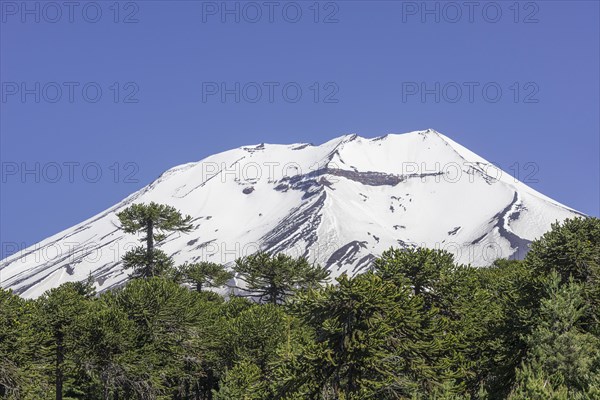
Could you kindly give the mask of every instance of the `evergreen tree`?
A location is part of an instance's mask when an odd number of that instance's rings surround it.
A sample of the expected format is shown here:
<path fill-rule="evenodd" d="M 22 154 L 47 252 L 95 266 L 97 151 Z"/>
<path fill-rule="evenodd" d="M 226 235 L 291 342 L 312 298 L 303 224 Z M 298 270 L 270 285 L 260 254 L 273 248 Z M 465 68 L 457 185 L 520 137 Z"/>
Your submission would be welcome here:
<path fill-rule="evenodd" d="M 219 310 L 221 319 L 229 320 L 235 318 L 240 315 L 243 311 L 247 310 L 257 304 L 246 298 L 234 296 L 230 298 Z"/>
<path fill-rule="evenodd" d="M 219 357 L 221 364 L 217 371 L 221 377 L 221 386 L 227 384 L 228 380 L 237 379 L 236 375 L 240 373 L 244 374 L 247 368 L 258 369 L 258 379 L 262 382 L 261 389 L 265 394 L 263 398 L 275 398 L 278 390 L 277 385 L 277 377 L 281 363 L 288 359 L 291 353 L 299 349 L 299 341 L 306 339 L 305 333 L 306 329 L 300 325 L 300 321 L 287 315 L 282 308 L 271 304 L 260 305 L 255 303 L 250 307 L 246 308 L 233 317 L 223 320 L 223 334 L 219 351 Z M 245 379 L 242 375 L 241 379 Z"/>
<path fill-rule="evenodd" d="M 11 399 L 41 398 L 50 390 L 49 383 L 42 372 L 43 365 L 36 362 L 40 352 L 39 337 L 39 324 L 35 316 L 39 315 L 37 302 L 23 299 L 11 291 L 0 288 L 0 399 Z"/>
<path fill-rule="evenodd" d="M 566 283 L 571 277 L 577 282 L 588 282 L 597 285 L 600 278 L 600 219 L 589 217 L 587 218 L 575 218 L 565 220 L 561 223 L 552 224 L 551 229 L 532 243 L 525 260 L 528 266 L 541 276 L 546 276 L 554 269 L 561 278 L 562 283 Z"/>
<path fill-rule="evenodd" d="M 20 320 L 22 317 L 21 309 L 23 301 L 9 290 L 0 289 L 0 398 L 14 399 L 18 397 L 21 390 L 22 384 L 21 380 L 23 371 L 18 367 L 19 357 L 16 355 L 21 351 L 16 345 L 19 335 L 18 328 Z"/>
<path fill-rule="evenodd" d="M 526 265 L 533 270 L 534 274 L 539 277 L 544 277 L 554 270 L 559 274 L 562 283 L 566 283 L 571 278 L 584 285 L 584 297 L 588 306 L 585 318 L 587 329 L 600 338 L 600 219 L 590 217 L 568 219 L 560 223 L 553 223 L 550 231 L 546 232 L 543 236 L 531 244 L 531 249 L 525 259 Z M 537 297 L 542 296 L 541 280 L 536 289 Z"/>
<path fill-rule="evenodd" d="M 318 287 L 327 280 L 329 273 L 325 268 L 310 263 L 304 258 L 295 259 L 282 253 L 274 256 L 263 252 L 259 252 L 252 255 L 236 260 L 236 264 L 233 269 L 237 273 L 238 277 L 246 283 L 246 290 L 261 301 L 273 304 L 282 303 L 286 297 L 301 289 L 313 288 Z"/>
<path fill-rule="evenodd" d="M 529 349 L 526 359 L 517 373 L 517 384 L 510 399 L 591 399 L 600 397 L 600 339 L 581 329 L 582 318 L 585 314 L 586 305 L 583 295 L 583 285 L 577 283 L 572 279 L 566 284 L 561 284 L 561 276 L 553 271 L 543 287 L 546 295 L 542 301 L 537 325 L 528 338 Z"/>
<path fill-rule="evenodd" d="M 533 289 L 535 278 L 531 271 L 522 261 L 512 260 L 496 260 L 490 268 L 472 268 L 473 273 L 476 278 L 475 286 L 468 288 L 462 296 L 463 302 L 462 311 L 465 316 L 463 327 L 469 336 L 466 342 L 467 357 L 474 362 L 474 379 L 469 382 L 469 391 L 474 397 L 482 387 L 487 393 L 486 399 L 505 399 L 514 383 L 516 369 L 521 363 L 527 351 L 527 344 L 525 339 L 531 331 L 539 300 Z"/>
<path fill-rule="evenodd" d="M 172 259 L 165 253 L 162 250 L 154 248 L 150 254 L 144 246 L 137 246 L 126 253 L 122 259 L 124 269 L 131 269 L 134 271 L 128 276 L 133 279 L 138 278 L 148 278 L 154 276 L 167 276 L 172 270 L 174 263 Z"/>
<path fill-rule="evenodd" d="M 40 326 L 43 330 L 43 342 L 46 349 L 45 355 L 53 364 L 51 369 L 55 388 L 55 400 L 62 400 L 64 394 L 68 393 L 67 397 L 74 395 L 81 394 L 76 384 L 73 384 L 74 374 L 73 355 L 77 336 L 81 330 L 81 317 L 85 315 L 89 306 L 89 300 L 94 294 L 93 288 L 89 282 L 69 282 L 48 291 L 40 299 L 40 307 L 39 320 Z"/>
<path fill-rule="evenodd" d="M 239 362 L 231 369 L 227 371 L 218 391 L 214 391 L 214 400 L 263 400 L 268 398 L 267 383 L 261 375 L 261 371 L 259 367 L 249 361 L 244 360 Z"/>
<path fill-rule="evenodd" d="M 408 279 L 416 296 L 423 294 L 430 298 L 428 303 L 433 303 L 436 294 L 431 292 L 435 290 L 444 274 L 455 269 L 454 259 L 452 254 L 443 250 L 433 250 L 425 248 L 409 249 L 392 249 L 386 251 L 378 258 L 374 262 L 374 270 L 384 279 L 399 279 L 403 281 Z"/>
<path fill-rule="evenodd" d="M 436 307 L 446 316 L 458 318 L 453 304 L 459 296 L 460 282 L 464 277 L 465 271 L 464 267 L 456 265 L 452 254 L 443 250 L 435 250 L 423 248 L 415 249 L 391 249 L 384 252 L 379 258 L 375 259 L 373 268 L 374 272 L 385 280 L 389 280 L 403 285 L 408 281 L 415 295 L 422 297 L 427 307 Z"/>
<path fill-rule="evenodd" d="M 112 398 L 117 398 L 122 389 L 133 385 L 127 373 L 128 367 L 128 361 L 133 351 L 133 342 L 136 328 L 133 321 L 129 319 L 127 313 L 117 304 L 115 293 L 109 292 L 102 295 L 100 299 L 92 304 L 82 324 L 82 330 L 76 340 L 78 345 L 79 361 L 83 366 L 86 372 L 95 383 L 97 395 L 104 400 L 108 400 Z"/>
<path fill-rule="evenodd" d="M 132 281 L 116 294 L 115 303 L 125 312 L 134 326 L 134 352 L 128 353 L 128 393 L 143 398 L 160 396 L 189 395 L 193 393 L 198 396 L 205 375 L 204 361 L 209 358 L 210 347 L 216 347 L 212 342 L 218 339 L 213 329 L 217 316 L 218 303 L 207 301 L 204 297 L 192 292 L 165 278 L 155 277 L 149 279 Z"/>
<path fill-rule="evenodd" d="M 307 397 L 328 399 L 403 398 L 432 389 L 453 372 L 444 372 L 448 365 L 439 358 L 440 349 L 447 346 L 443 339 L 443 329 L 434 318 L 435 310 L 425 309 L 422 298 L 412 295 L 412 289 L 408 284 L 398 286 L 370 272 L 350 279 L 343 275 L 337 279 L 338 283 L 321 290 L 314 290 L 298 294 L 296 299 L 290 304 L 291 311 L 309 324 L 315 331 L 315 342 L 305 350 L 302 355 L 293 361 L 296 365 L 294 376 L 284 386 L 290 390 L 305 391 Z"/>
<path fill-rule="evenodd" d="M 430 312 L 430 316 L 445 332 L 444 345 L 438 349 L 436 357 L 446 359 L 447 369 L 453 371 L 454 382 L 449 384 L 446 378 L 441 377 L 444 385 L 453 387 L 454 392 L 448 392 L 454 396 L 456 387 L 466 385 L 471 393 L 479 388 L 479 383 L 472 367 L 481 356 L 476 346 L 486 328 L 481 322 L 487 322 L 489 295 L 479 289 L 476 275 L 473 268 L 455 264 L 453 255 L 447 251 L 418 248 L 416 249 L 389 249 L 374 261 L 373 273 L 402 290 L 407 287 L 411 289 L 412 295 L 423 301 L 424 313 Z"/>
<path fill-rule="evenodd" d="M 173 264 L 167 255 L 154 247 L 171 231 L 187 231 L 190 220 L 173 209 L 153 204 L 133 206 L 119 214 L 124 227 L 129 233 L 148 232 L 147 215 L 151 215 L 151 241 L 127 254 L 124 260 L 138 278 L 96 297 L 91 281 L 61 285 L 35 300 L 27 300 L 0 288 L 0 398 L 31 400 L 109 400 L 130 399 L 183 400 L 234 399 L 339 400 L 364 399 L 583 400 L 600 398 L 600 345 L 598 272 L 600 241 L 599 219 L 591 218 L 566 220 L 534 242 L 525 261 L 497 260 L 488 269 L 456 265 L 449 252 L 424 249 L 386 251 L 370 272 L 350 278 L 343 274 L 335 285 L 321 286 L 329 272 L 302 259 L 260 253 L 237 260 L 235 269 L 248 294 L 266 304 L 258 304 L 240 296 L 226 300 L 205 288 L 223 285 L 231 276 L 221 265 L 210 263 L 184 264 L 173 278 L 181 278 L 196 290 L 189 290 L 167 275 Z"/>
<path fill-rule="evenodd" d="M 197 263 L 185 264 L 179 267 L 179 273 L 181 276 L 183 281 L 191 285 L 199 292 L 208 287 L 218 287 L 222 286 L 233 277 L 232 273 L 226 270 L 224 266 L 220 264 L 209 262 L 201 262 Z"/>
<path fill-rule="evenodd" d="M 269 364 L 276 359 L 278 348 L 286 341 L 286 315 L 281 309 L 270 304 L 254 305 L 227 322 L 226 330 L 223 340 L 221 354 L 227 368 L 232 368 L 237 361 L 249 361 L 260 368 L 261 372 L 266 375 L 269 369 Z"/>
<path fill-rule="evenodd" d="M 158 275 L 172 265 L 164 252 L 155 249 L 155 245 L 165 239 L 167 232 L 190 232 L 193 228 L 191 216 L 182 216 L 180 212 L 170 206 L 152 202 L 148 204 L 133 204 L 117 214 L 121 224 L 121 229 L 127 233 L 135 234 L 140 233 L 146 234 L 140 241 L 145 242 L 145 247 L 138 247 L 128 252 L 124 257 L 125 268 L 134 268 L 134 277 L 149 277 Z"/>

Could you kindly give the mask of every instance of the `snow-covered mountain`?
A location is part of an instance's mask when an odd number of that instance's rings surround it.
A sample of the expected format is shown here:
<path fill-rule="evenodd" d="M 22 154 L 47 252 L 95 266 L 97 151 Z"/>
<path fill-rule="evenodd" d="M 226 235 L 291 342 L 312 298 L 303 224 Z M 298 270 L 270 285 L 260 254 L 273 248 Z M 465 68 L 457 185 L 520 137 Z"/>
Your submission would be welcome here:
<path fill-rule="evenodd" d="M 129 248 L 139 244 L 139 237 L 120 232 L 116 213 L 133 203 L 150 202 L 166 203 L 192 216 L 197 227 L 190 234 L 170 234 L 160 247 L 178 263 L 201 260 L 227 263 L 261 249 L 306 257 L 328 267 L 334 277 L 344 272 L 354 274 L 369 268 L 373 258 L 390 247 L 424 246 L 445 249 L 453 253 L 458 261 L 484 267 L 497 257 L 523 257 L 531 240 L 548 230 L 552 222 L 581 214 L 537 192 L 472 152 L 436 131 L 428 130 L 368 139 L 353 135 L 336 138 L 318 146 L 306 143 L 287 145 L 263 144 L 238 148 L 211 156 L 201 161 L 177 166 L 165 172 L 156 180 L 109 209 L 0 262 L 0 286 L 12 289 L 26 297 L 37 297 L 46 290 L 68 281 L 84 280 L 91 272 L 100 291 L 120 284 L 127 279 L 128 272 L 122 270 L 120 259 Z"/>

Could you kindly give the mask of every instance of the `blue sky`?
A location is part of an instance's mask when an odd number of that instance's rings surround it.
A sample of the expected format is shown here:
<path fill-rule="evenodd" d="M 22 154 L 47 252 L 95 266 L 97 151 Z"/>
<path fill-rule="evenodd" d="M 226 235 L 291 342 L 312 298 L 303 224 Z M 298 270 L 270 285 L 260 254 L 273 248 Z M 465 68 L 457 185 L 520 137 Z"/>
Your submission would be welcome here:
<path fill-rule="evenodd" d="M 474 2 L 337 1 L 210 2 L 196 1 L 82 1 L 69 6 L 61 2 L 1 1 L 0 76 L 1 83 L 0 154 L 2 165 L 0 200 L 0 239 L 3 257 L 7 242 L 27 246 L 90 217 L 147 184 L 170 167 L 243 145 L 258 143 L 322 142 L 349 132 L 369 137 L 429 128 L 436 129 L 504 169 L 517 174 L 536 190 L 589 215 L 599 216 L 599 108 L 599 29 L 600 13 L 598 1 Z"/>

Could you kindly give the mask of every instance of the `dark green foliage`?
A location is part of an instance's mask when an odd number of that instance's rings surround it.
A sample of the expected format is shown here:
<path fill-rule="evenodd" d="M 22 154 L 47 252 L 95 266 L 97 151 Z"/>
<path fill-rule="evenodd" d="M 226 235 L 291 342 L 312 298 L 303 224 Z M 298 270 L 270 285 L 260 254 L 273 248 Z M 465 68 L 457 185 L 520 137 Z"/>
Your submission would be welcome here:
<path fill-rule="evenodd" d="M 288 296 L 300 289 L 319 287 L 329 277 L 329 272 L 320 266 L 311 264 L 304 258 L 295 259 L 284 254 L 272 255 L 260 252 L 237 260 L 234 269 L 240 279 L 246 283 L 245 289 L 262 302 L 274 304 L 280 304 Z"/>
<path fill-rule="evenodd" d="M 80 361 L 91 380 L 98 394 L 102 393 L 102 398 L 107 399 L 112 398 L 118 392 L 119 388 L 131 386 L 131 378 L 128 374 L 129 361 L 133 351 L 136 328 L 132 320 L 128 318 L 127 312 L 120 307 L 116 300 L 116 296 L 112 293 L 107 293 L 90 305 L 89 312 L 84 318 L 81 333 L 77 340 L 80 347 Z"/>
<path fill-rule="evenodd" d="M 130 278 L 147 278 L 155 276 L 167 276 L 172 270 L 174 263 L 162 250 L 154 248 L 149 254 L 147 250 L 144 246 L 138 246 L 129 251 L 124 255 L 122 260 L 124 269 L 131 269 L 134 271 L 130 274 Z"/>
<path fill-rule="evenodd" d="M 214 304 L 204 300 L 188 290 L 168 280 L 160 278 L 152 278 L 145 280 L 135 280 L 128 284 L 114 299 L 115 303 L 127 313 L 128 318 L 134 326 L 134 335 L 133 340 L 135 351 L 129 359 L 130 390 L 140 395 L 158 396 L 170 393 L 190 391 L 204 375 L 202 360 L 210 344 L 210 327 L 214 318 Z"/>
<path fill-rule="evenodd" d="M 588 309 L 587 313 L 584 318 L 587 330 L 592 331 L 598 336 L 600 332 L 600 219 L 594 218 L 577 218 L 565 220 L 562 224 L 556 223 L 552 225 L 552 229 L 546 233 L 538 240 L 532 243 L 531 250 L 524 261 L 537 277 L 546 277 L 551 271 L 555 271 L 559 274 L 562 283 L 567 283 L 571 278 L 578 282 L 583 284 L 584 296 Z M 539 284 L 536 292 L 540 293 Z"/>
<path fill-rule="evenodd" d="M 150 229 L 150 236 L 154 241 L 159 242 L 163 240 L 166 236 L 166 232 L 188 232 L 192 229 L 191 216 L 182 216 L 181 213 L 171 206 L 152 202 L 149 204 L 133 204 L 119 213 L 117 215 L 125 232 L 134 234 L 140 232 L 146 233 Z"/>
<path fill-rule="evenodd" d="M 433 390 L 442 382 L 453 377 L 451 362 L 444 354 L 452 346 L 444 332 L 443 320 L 436 318 L 436 311 L 426 306 L 422 298 L 413 295 L 413 290 L 407 281 L 401 282 L 386 281 L 371 272 L 349 279 L 344 275 L 338 278 L 338 283 L 321 290 L 314 290 L 298 295 L 290 306 L 291 312 L 307 322 L 315 331 L 315 340 L 296 361 L 298 379 L 288 385 L 297 390 L 303 390 L 311 398 L 342 399 L 387 398 L 403 398 Z"/>
<path fill-rule="evenodd" d="M 453 255 L 445 251 L 436 250 L 432 250 L 424 248 L 403 250 L 395 249 L 391 249 L 383 253 L 381 257 L 375 260 L 374 265 L 374 270 L 385 280 L 399 281 L 402 285 L 407 279 L 413 290 L 414 294 L 422 296 L 428 306 L 440 305 L 443 294 L 444 278 L 448 278 L 451 273 L 457 268 L 454 262 Z"/>
<path fill-rule="evenodd" d="M 133 234 L 142 233 L 146 235 L 140 240 L 145 243 L 145 247 L 138 247 L 125 254 L 123 258 L 125 268 L 134 268 L 133 277 L 148 277 L 160 275 L 173 265 L 164 252 L 154 249 L 155 243 L 159 243 L 167 237 L 167 232 L 190 232 L 193 228 L 191 216 L 182 216 L 180 212 L 170 206 L 152 202 L 148 204 L 133 204 L 117 214 L 123 231 Z"/>
<path fill-rule="evenodd" d="M 39 308 L 37 303 L 29 300 L 25 300 L 16 295 L 9 290 L 0 289 L 0 398 L 12 399 L 31 398 L 41 398 L 45 392 L 51 390 L 50 382 L 44 374 L 44 365 L 36 362 L 39 356 L 40 344 L 39 326 L 36 320 L 39 314 Z"/>
<path fill-rule="evenodd" d="M 452 254 L 445 251 L 420 248 L 404 250 L 391 249 L 383 253 L 382 257 L 375 260 L 373 271 L 384 280 L 392 282 L 399 289 L 408 287 L 414 297 L 420 299 L 423 304 L 422 313 L 427 312 L 431 314 L 429 318 L 444 331 L 443 341 L 436 356 L 445 360 L 446 369 L 453 372 L 440 384 L 448 386 L 448 379 L 455 379 L 454 385 L 465 386 L 470 393 L 478 390 L 480 382 L 475 371 L 482 371 L 474 366 L 481 361 L 481 350 L 474 346 L 481 341 L 490 323 L 494 323 L 498 316 L 490 313 L 491 295 L 477 283 L 477 269 L 455 264 Z M 428 393 L 433 396 L 434 390 L 443 390 L 438 388 L 431 388 Z"/>
<path fill-rule="evenodd" d="M 342 275 L 335 284 L 321 286 L 329 273 L 303 259 L 260 253 L 237 261 L 236 271 L 251 296 L 225 298 L 204 288 L 220 286 L 232 276 L 220 265 L 208 263 L 186 264 L 175 271 L 170 258 L 153 247 L 151 264 L 147 264 L 148 247 L 140 247 L 125 257 L 137 277 L 121 288 L 96 295 L 90 280 L 84 283 L 67 283 L 34 300 L 27 300 L 0 288 L 0 399 L 29 400 L 75 399 L 82 400 L 219 400 L 230 399 L 257 400 L 446 399 L 574 400 L 600 399 L 600 338 L 598 324 L 598 219 L 565 220 L 532 244 L 526 261 L 498 260 L 487 269 L 457 265 L 448 252 L 424 249 L 386 251 L 367 273 L 353 277 Z M 148 212 L 165 232 L 187 219 L 174 216 L 176 211 L 156 205 L 132 208 L 123 215 L 125 228 L 133 233 L 145 226 L 142 217 Z M 153 228 L 152 241 L 165 238 Z M 165 211 L 170 217 L 155 217 Z M 190 283 L 193 290 L 179 284 Z"/>
<path fill-rule="evenodd" d="M 532 329 L 532 317 L 539 298 L 532 292 L 533 278 L 531 272 L 522 261 L 508 260 L 498 260 L 489 268 L 474 269 L 475 285 L 468 288 L 463 309 L 467 317 L 464 326 L 469 336 L 467 353 L 469 358 L 475 362 L 474 369 L 475 377 L 469 384 L 470 392 L 474 395 L 482 385 L 487 392 L 490 399 L 500 399 L 505 398 L 515 379 L 515 370 L 520 364 L 527 350 L 525 338 Z"/>
<path fill-rule="evenodd" d="M 275 392 L 277 369 L 281 361 L 287 358 L 294 348 L 298 348 L 298 342 L 302 335 L 302 330 L 299 325 L 299 321 L 286 314 L 281 307 L 270 304 L 259 305 L 254 304 L 233 316 L 222 320 L 223 334 L 218 354 L 221 363 L 217 371 L 223 375 L 221 384 L 228 388 L 226 394 L 233 390 L 233 385 L 241 385 L 244 381 L 248 386 L 260 382 L 258 390 L 266 396 L 261 398 L 271 398 Z M 256 376 L 255 383 L 248 381 L 250 374 Z M 253 397 L 257 394 L 246 394 Z"/>
<path fill-rule="evenodd" d="M 201 262 L 197 263 L 185 264 L 179 267 L 179 271 L 182 281 L 191 285 L 199 292 L 208 287 L 218 287 L 222 286 L 233 277 L 233 274 L 225 269 L 223 265 L 211 262 Z"/>
<path fill-rule="evenodd" d="M 556 223 L 552 225 L 552 229 L 531 244 L 531 248 L 526 258 L 526 263 L 536 274 L 541 275 L 547 274 L 554 270 L 558 273 L 561 278 L 562 283 L 566 283 L 571 277 L 577 282 L 589 282 L 597 285 L 600 277 L 600 220 L 596 218 L 577 218 L 566 220 L 562 223 Z"/>
<path fill-rule="evenodd" d="M 250 308 L 255 304 L 250 300 L 246 298 L 240 297 L 232 297 L 221 307 L 220 311 L 222 318 L 229 319 L 237 317 L 240 313 Z"/>
<path fill-rule="evenodd" d="M 228 369 L 233 367 L 236 361 L 250 361 L 259 367 L 262 373 L 267 373 L 268 365 L 275 359 L 278 348 L 286 339 L 286 315 L 281 309 L 269 304 L 261 306 L 255 305 L 243 311 L 233 318 L 228 320 L 222 346 L 222 357 Z"/>
<path fill-rule="evenodd" d="M 583 297 L 583 285 L 571 279 L 565 284 L 561 285 L 561 276 L 553 271 L 544 284 L 545 297 L 542 301 L 535 328 L 527 338 L 528 350 L 527 357 L 517 372 L 517 384 L 510 397 L 512 399 L 587 399 L 600 398 L 600 338 L 585 332 L 580 328 L 582 319 L 585 314 L 586 304 Z"/>
<path fill-rule="evenodd" d="M 215 391 L 215 400 L 229 400 L 233 399 L 242 400 L 260 400 L 268 398 L 268 392 L 266 388 L 268 384 L 262 375 L 259 367 L 248 361 L 240 361 L 234 367 L 227 371 L 224 378 L 219 391 Z"/>
<path fill-rule="evenodd" d="M 39 303 L 40 310 L 37 322 L 41 333 L 40 338 L 42 347 L 39 355 L 49 360 L 53 360 L 52 366 L 48 366 L 47 372 L 54 387 L 55 399 L 61 399 L 73 397 L 77 398 L 83 395 L 77 381 L 79 364 L 75 358 L 79 333 L 82 329 L 82 316 L 88 312 L 89 299 L 94 293 L 89 281 L 85 283 L 66 283 L 57 288 L 49 290 L 40 298 Z"/>

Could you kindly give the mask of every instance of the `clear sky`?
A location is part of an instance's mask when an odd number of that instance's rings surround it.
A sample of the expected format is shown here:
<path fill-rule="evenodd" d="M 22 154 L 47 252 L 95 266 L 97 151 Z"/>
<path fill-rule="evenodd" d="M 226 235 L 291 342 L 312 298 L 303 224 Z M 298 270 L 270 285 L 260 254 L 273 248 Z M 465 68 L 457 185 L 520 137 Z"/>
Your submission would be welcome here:
<path fill-rule="evenodd" d="M 350 132 L 366 137 L 434 128 L 506 170 L 517 174 L 536 190 L 586 214 L 599 216 L 599 108 L 599 16 L 599 1 L 476 2 L 338 1 L 270 1 L 246 2 L 166 1 L 26 2 L 1 0 L 0 63 L 1 84 L 0 153 L 2 164 L 0 203 L 2 257 L 8 242 L 28 246 L 104 210 L 150 182 L 168 168 L 238 146 L 259 143 L 323 142 Z"/>

